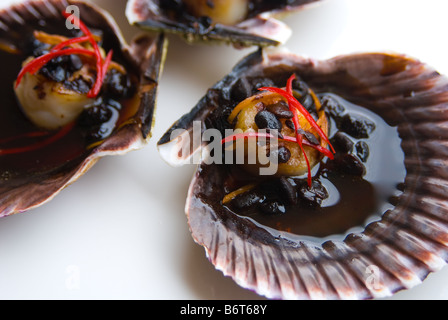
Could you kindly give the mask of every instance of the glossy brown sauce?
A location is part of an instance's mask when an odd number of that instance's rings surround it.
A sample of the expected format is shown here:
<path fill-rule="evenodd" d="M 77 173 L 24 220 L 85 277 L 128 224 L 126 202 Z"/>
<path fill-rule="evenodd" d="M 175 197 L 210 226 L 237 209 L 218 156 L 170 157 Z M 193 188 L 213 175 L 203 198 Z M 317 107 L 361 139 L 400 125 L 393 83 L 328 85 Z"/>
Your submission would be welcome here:
<path fill-rule="evenodd" d="M 364 164 L 366 171 L 364 176 L 354 175 L 333 170 L 331 160 L 327 159 L 322 162 L 318 168 L 314 168 L 314 180 L 319 182 L 327 190 L 328 198 L 324 199 L 320 205 L 309 205 L 301 200 L 296 204 L 286 205 L 286 212 L 282 214 L 267 214 L 254 205 L 242 211 L 235 208 L 233 204 L 226 205 L 227 209 L 238 215 L 252 220 L 261 228 L 283 231 L 299 236 L 306 237 L 328 238 L 343 237 L 352 231 L 361 231 L 370 222 L 380 219 L 381 215 L 388 210 L 393 208 L 403 189 L 406 172 L 404 161 L 404 154 L 400 146 L 401 142 L 397 129 L 388 125 L 381 117 L 363 107 L 357 106 L 334 95 L 330 95 L 346 108 L 347 114 L 360 115 L 375 122 L 376 128 L 368 138 L 356 139 L 352 138 L 353 142 L 364 141 L 369 145 L 370 155 Z M 249 183 L 254 179 L 246 175 L 238 168 L 229 166 L 231 180 L 228 185 L 229 189 Z M 331 118 L 331 127 L 330 138 L 338 131 L 335 120 Z M 298 184 L 303 183 L 307 177 L 299 177 L 291 179 Z"/>
<path fill-rule="evenodd" d="M 0 186 L 10 186 L 15 184 L 19 185 L 28 179 L 31 174 L 36 180 L 46 175 L 71 166 L 75 166 L 93 150 L 89 146 L 96 142 L 86 138 L 88 129 L 78 123 L 67 135 L 53 143 L 33 151 L 29 151 L 12 154 L 0 155 Z M 14 137 L 18 137 L 31 132 L 44 131 L 30 122 L 22 112 L 14 92 L 13 84 L 22 66 L 22 62 L 28 57 L 32 55 L 32 40 L 33 26 L 29 26 L 14 35 L 14 44 L 20 49 L 16 53 L 0 50 L 0 60 L 2 64 L 2 73 L 0 79 L 0 94 L 1 98 L 0 115 L 0 141 Z M 130 114 L 134 114 L 136 109 L 136 102 L 134 98 L 120 101 L 112 101 L 117 107 L 117 113 L 114 121 L 107 124 L 110 128 L 101 128 L 110 135 L 119 124 L 128 118 Z M 37 137 L 24 137 L 6 142 L 0 143 L 0 149 L 6 149 L 22 147 L 40 143 L 58 131 L 52 131 L 47 136 Z M 53 23 L 47 22 L 40 30 L 52 34 L 58 34 L 70 37 L 79 36 L 70 32 L 64 28 L 64 20 L 58 20 Z M 119 45 L 116 41 L 110 41 L 110 35 L 104 34 L 104 42 L 108 46 L 107 50 L 114 49 L 114 61 L 124 64 Z M 127 70 L 133 70 L 130 66 Z"/>

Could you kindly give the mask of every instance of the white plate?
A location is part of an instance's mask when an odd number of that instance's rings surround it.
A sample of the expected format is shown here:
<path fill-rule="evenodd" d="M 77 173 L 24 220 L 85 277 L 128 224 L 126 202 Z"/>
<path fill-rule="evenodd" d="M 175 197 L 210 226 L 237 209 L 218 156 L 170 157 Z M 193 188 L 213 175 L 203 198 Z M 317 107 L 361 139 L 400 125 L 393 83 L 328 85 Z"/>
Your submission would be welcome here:
<path fill-rule="evenodd" d="M 31 211 L 0 220 L 0 299 L 255 299 L 263 298 L 238 286 L 213 268 L 206 258 L 202 248 L 195 244 L 190 235 L 184 212 L 185 196 L 195 167 L 172 168 L 165 164 L 157 153 L 156 142 L 170 125 L 195 105 L 209 87 L 219 80 L 244 56 L 255 49 L 236 50 L 228 46 L 188 45 L 175 36 L 169 36 L 169 51 L 161 81 L 153 138 L 146 148 L 120 157 L 110 157 L 103 159 L 84 176 L 46 205 Z M 293 28 L 294 34 L 285 46 L 293 52 L 318 59 L 325 59 L 341 54 L 365 51 L 394 51 L 414 56 L 438 69 L 440 73 L 448 74 L 448 48 L 445 43 L 448 21 L 444 16 L 448 10 L 448 2 L 439 0 L 327 0 L 320 5 L 287 18 L 286 22 Z M 389 299 L 448 299 L 448 268 L 431 275 L 420 285 L 410 290 L 401 292 Z M 142 31 L 129 25 L 124 15 L 125 0 L 92 0 L 110 12 L 120 24 L 127 40 Z"/>

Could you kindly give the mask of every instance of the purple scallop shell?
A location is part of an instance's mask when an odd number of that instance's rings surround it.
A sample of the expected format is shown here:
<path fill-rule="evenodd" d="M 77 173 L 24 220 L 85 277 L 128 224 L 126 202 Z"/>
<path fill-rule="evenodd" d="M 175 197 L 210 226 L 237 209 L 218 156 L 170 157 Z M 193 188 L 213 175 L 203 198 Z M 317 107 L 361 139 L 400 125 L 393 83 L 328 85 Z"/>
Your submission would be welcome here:
<path fill-rule="evenodd" d="M 285 3 L 284 1 L 276 3 L 267 1 L 269 8 L 233 26 L 217 24 L 207 28 L 203 28 L 196 24 L 191 24 L 176 20 L 168 15 L 164 14 L 162 9 L 160 8 L 159 1 L 149 0 L 129 0 L 127 7 L 126 14 L 130 23 L 145 29 L 170 32 L 182 35 L 189 41 L 212 41 L 232 43 L 237 46 L 249 46 L 253 45 L 262 46 L 275 46 L 286 42 L 292 33 L 289 27 L 284 23 L 275 18 L 275 16 L 303 9 L 308 6 L 319 2 L 321 0 L 295 0 Z"/>
<path fill-rule="evenodd" d="M 379 220 L 368 224 L 362 232 L 350 233 L 343 239 L 318 242 L 282 232 L 259 227 L 252 221 L 230 213 L 222 207 L 224 172 L 219 165 L 200 164 L 191 183 L 186 206 L 188 221 L 194 240 L 203 247 L 211 263 L 241 286 L 272 299 L 369 299 L 389 296 L 400 290 L 411 288 L 424 280 L 429 273 L 437 271 L 445 265 L 448 258 L 448 168 L 446 159 L 448 154 L 448 79 L 426 64 L 405 55 L 390 53 L 365 53 L 341 56 L 325 61 L 317 61 L 282 52 L 267 52 L 259 51 L 242 60 L 228 76 L 214 86 L 192 111 L 177 122 L 158 143 L 161 153 L 171 164 L 183 164 L 187 159 L 173 156 L 169 151 L 175 146 L 177 138 L 169 139 L 172 131 L 179 128 L 189 129 L 194 120 L 206 121 L 223 105 L 231 100 L 232 90 L 239 81 L 253 77 L 286 78 L 295 71 L 317 92 L 332 92 L 352 102 L 372 110 L 398 129 L 405 157 L 406 176 L 405 181 L 406 187 L 395 208 L 384 213 Z"/>
<path fill-rule="evenodd" d="M 139 81 L 138 91 L 140 96 L 136 113 L 128 124 L 121 127 L 110 136 L 84 156 L 57 170 L 49 167 L 48 172 L 36 174 L 31 173 L 26 179 L 0 179 L 0 217 L 30 210 L 49 201 L 63 189 L 75 181 L 94 165 L 100 158 L 109 155 L 123 154 L 133 150 L 142 148 L 150 137 L 152 128 L 159 75 L 165 53 L 165 40 L 163 36 L 139 36 L 130 45 L 126 44 L 116 23 L 109 14 L 96 6 L 87 2 L 71 0 L 35 0 L 13 5 L 0 11 L 0 38 L 3 42 L 13 46 L 16 39 L 14 30 L 18 30 L 24 26 L 37 29 L 45 20 L 59 21 L 64 26 L 65 20 L 61 13 L 70 5 L 75 5 L 79 7 L 82 19 L 89 27 L 106 31 L 110 37 L 107 41 L 117 45 L 128 66 L 133 66 Z"/>

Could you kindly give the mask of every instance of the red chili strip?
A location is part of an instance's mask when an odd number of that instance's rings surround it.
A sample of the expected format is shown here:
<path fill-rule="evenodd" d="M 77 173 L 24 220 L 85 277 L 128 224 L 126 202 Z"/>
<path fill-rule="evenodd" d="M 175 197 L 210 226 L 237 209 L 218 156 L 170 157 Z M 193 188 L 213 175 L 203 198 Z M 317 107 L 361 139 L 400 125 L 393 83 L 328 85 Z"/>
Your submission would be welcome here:
<path fill-rule="evenodd" d="M 0 144 L 4 144 L 17 140 L 28 138 L 33 138 L 45 136 L 50 134 L 50 132 L 46 131 L 34 131 L 36 132 L 31 132 L 22 134 L 17 136 L 0 139 Z"/>
<path fill-rule="evenodd" d="M 103 82 L 103 63 L 101 58 L 101 54 L 97 45 L 95 48 L 94 46 L 95 54 L 97 57 L 97 77 L 94 85 L 87 95 L 89 98 L 93 98 L 97 96 L 99 93 L 101 89 Z"/>
<path fill-rule="evenodd" d="M 112 60 L 113 52 L 113 50 L 110 50 L 106 57 L 106 58 L 103 65 L 103 72 L 102 76 L 104 80 L 105 79 L 109 66 Z"/>
<path fill-rule="evenodd" d="M 73 128 L 75 124 L 75 122 L 74 122 L 67 125 L 62 128 L 54 135 L 40 142 L 33 144 L 27 146 L 14 148 L 4 149 L 0 149 L 0 155 L 8 155 L 27 152 L 34 151 L 44 147 L 53 143 L 59 140 L 69 133 Z"/>
<path fill-rule="evenodd" d="M 304 137 L 302 141 L 303 145 L 313 148 L 326 156 L 330 159 L 332 160 L 334 159 L 334 155 L 331 151 L 326 148 L 325 148 L 320 145 L 316 145 L 311 143 L 305 138 Z M 288 141 L 291 142 L 297 142 L 296 138 L 285 136 L 284 136 L 282 140 Z"/>
<path fill-rule="evenodd" d="M 308 184 L 311 188 L 312 182 L 312 176 L 310 163 L 307 155 L 303 147 L 303 135 L 299 133 L 300 126 L 299 123 L 298 117 L 295 111 L 290 103 L 288 103 L 289 110 L 294 114 L 293 121 L 295 128 L 295 132 L 297 140 L 297 144 L 298 143 L 303 154 L 307 165 L 308 175 Z M 293 96 L 292 83 L 295 78 L 294 74 L 288 79 L 287 84 L 287 92 Z"/>
<path fill-rule="evenodd" d="M 234 141 L 238 139 L 259 137 L 264 138 L 270 138 L 272 139 L 279 138 L 269 133 L 248 132 L 242 133 L 229 136 L 221 140 L 221 144 L 223 144 Z M 313 148 L 326 156 L 331 159 L 335 159 L 333 153 L 327 149 L 319 145 L 312 144 L 307 140 L 303 137 L 302 143 L 306 146 Z M 283 136 L 280 140 L 297 143 L 297 139 L 293 137 Z"/>
<path fill-rule="evenodd" d="M 310 163 L 307 155 L 303 147 L 305 145 L 313 148 L 331 159 L 334 159 L 334 149 L 326 135 L 306 109 L 302 105 L 294 96 L 293 93 L 292 83 L 296 77 L 294 73 L 287 81 L 286 91 L 282 89 L 273 87 L 263 87 L 258 90 L 263 91 L 270 91 L 281 95 L 287 100 L 289 109 L 294 115 L 292 119 L 296 130 L 295 131 L 296 138 L 288 137 L 283 137 L 283 140 L 297 143 L 303 153 L 307 165 L 308 173 L 308 184 L 311 188 L 312 182 L 312 176 Z M 318 133 L 323 140 L 331 147 L 333 154 L 329 150 L 319 145 L 311 144 L 307 139 L 304 139 L 303 135 L 299 133 L 300 125 L 297 112 L 300 112 L 310 124 Z M 270 134 L 262 134 L 254 132 L 249 132 L 230 136 L 222 140 L 222 144 L 237 139 L 248 137 L 257 137 L 274 138 L 274 136 Z"/>
<path fill-rule="evenodd" d="M 99 93 L 101 89 L 103 81 L 103 63 L 100 50 L 98 45 L 95 40 L 93 35 L 87 26 L 79 19 L 75 16 L 74 16 L 64 11 L 62 13 L 65 18 L 72 18 L 74 24 L 78 26 L 86 36 L 88 36 L 91 43 L 93 47 L 97 60 L 97 78 L 93 87 L 89 92 L 87 96 L 90 98 L 96 97 Z"/>
<path fill-rule="evenodd" d="M 65 55 L 78 54 L 83 55 L 94 56 L 95 54 L 91 51 L 86 49 L 70 48 L 71 49 L 66 49 L 48 53 L 48 54 L 39 57 L 31 61 L 31 62 L 24 66 L 17 77 L 16 86 L 17 87 L 26 73 L 35 74 L 39 70 L 46 64 L 53 59 L 57 57 Z"/>
<path fill-rule="evenodd" d="M 77 18 L 65 12 L 61 13 L 67 18 L 72 17 L 74 24 L 78 25 L 85 35 L 85 36 L 66 40 L 53 47 L 49 53 L 34 59 L 22 68 L 16 80 L 16 87 L 18 86 L 26 73 L 34 74 L 39 71 L 42 67 L 53 59 L 60 56 L 75 54 L 93 56 L 96 58 L 97 78 L 93 87 L 87 95 L 90 99 L 96 97 L 100 91 L 109 66 L 112 60 L 113 50 L 109 52 L 104 62 L 103 61 L 99 47 L 93 35 L 84 23 Z M 40 142 L 28 146 L 15 148 L 4 149 L 0 149 L 0 155 L 14 154 L 32 151 L 42 148 L 64 137 L 74 127 L 75 123 L 71 123 L 60 130 L 54 135 Z M 27 137 L 31 138 L 44 136 L 49 134 L 49 132 L 30 132 L 17 137 L 13 137 L 0 140 L 0 143 L 4 143 Z M 93 51 L 87 49 L 75 48 L 62 49 L 81 42 L 90 42 L 93 47 Z"/>
<path fill-rule="evenodd" d="M 93 35 L 87 26 L 78 18 L 66 12 L 62 12 L 63 16 L 67 18 L 71 18 L 76 25 L 81 29 L 85 36 L 71 39 L 64 41 L 57 45 L 47 54 L 35 59 L 23 67 L 17 78 L 16 87 L 19 85 L 23 77 L 27 73 L 35 74 L 39 70 L 47 63 L 54 58 L 62 55 L 79 54 L 84 54 L 94 56 L 96 60 L 97 77 L 93 86 L 87 95 L 90 98 L 95 98 L 101 90 L 104 79 L 107 73 L 107 69 L 112 59 L 112 50 L 108 55 L 108 56 L 104 62 L 103 61 L 100 49 Z M 77 43 L 88 42 L 92 43 L 93 51 L 85 49 L 72 48 L 61 50 L 65 48 Z M 71 50 L 80 50 L 78 51 L 69 51 Z"/>
<path fill-rule="evenodd" d="M 60 43 L 52 48 L 50 51 L 57 51 L 63 49 L 63 48 L 71 46 L 71 45 L 81 43 L 90 41 L 90 37 L 88 36 L 84 36 L 82 37 L 81 37 L 69 39 Z"/>
<path fill-rule="evenodd" d="M 289 104 L 300 112 L 318 133 L 324 141 L 328 143 L 333 152 L 335 152 L 335 151 L 328 138 L 326 135 L 319 126 L 314 119 L 302 105 L 295 97 L 283 89 L 271 87 L 264 87 L 259 89 L 261 91 L 268 91 L 277 93 L 281 95 L 285 98 L 286 98 Z"/>
<path fill-rule="evenodd" d="M 93 35 L 88 27 L 78 18 L 72 14 L 63 11 L 62 14 L 66 19 L 71 18 L 72 18 L 73 22 L 72 23 L 78 26 L 85 35 L 89 37 L 92 43 L 92 45 L 96 44 L 96 42 L 94 39 Z"/>

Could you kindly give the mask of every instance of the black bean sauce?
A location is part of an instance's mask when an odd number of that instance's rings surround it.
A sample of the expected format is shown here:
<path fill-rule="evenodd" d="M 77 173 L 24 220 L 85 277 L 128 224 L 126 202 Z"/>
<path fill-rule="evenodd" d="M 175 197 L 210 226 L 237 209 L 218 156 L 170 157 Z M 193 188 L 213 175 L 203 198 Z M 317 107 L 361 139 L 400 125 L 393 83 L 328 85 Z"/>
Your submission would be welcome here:
<path fill-rule="evenodd" d="M 114 72 L 109 72 L 103 86 L 102 92 L 90 107 L 85 109 L 72 130 L 62 138 L 42 148 L 22 153 L 0 155 L 0 165 L 2 172 L 0 179 L 0 184 L 5 183 L 9 184 L 13 180 L 20 184 L 21 179 L 26 180 L 30 172 L 35 176 L 42 176 L 71 164 L 75 165 L 92 150 L 90 146 L 110 136 L 119 124 L 126 117 L 132 115 L 136 108 L 134 99 L 136 79 Z M 0 79 L 0 94 L 2 101 L 0 112 L 0 149 L 8 149 L 17 148 L 40 143 L 49 136 L 9 139 L 31 132 L 45 131 L 30 122 L 22 112 L 14 92 L 13 85 L 22 66 L 23 61 L 30 56 L 39 56 L 48 52 L 48 47 L 33 38 L 34 26 L 30 26 L 18 33 L 16 37 L 24 37 L 16 40 L 19 47 L 19 52 L 12 53 L 0 50 L 0 61 L 2 61 L 2 75 Z M 44 76 L 53 81 L 61 83 L 68 88 L 83 93 L 87 93 L 93 85 L 80 79 L 68 82 L 67 79 L 77 70 L 81 68 L 80 59 L 76 56 L 62 56 L 51 61 L 40 70 L 40 75 Z M 57 21 L 47 21 L 44 27 L 36 29 L 49 33 L 73 37 L 80 35 L 60 27 L 62 19 Z M 108 49 L 114 49 L 114 55 L 113 60 L 119 63 L 125 63 L 118 44 L 113 41 L 108 42 Z M 104 42 L 110 37 L 104 33 Z M 134 67 L 125 66 L 129 71 Z M 50 136 L 56 132 L 50 132 Z"/>
<path fill-rule="evenodd" d="M 236 214 L 252 219 L 262 227 L 267 227 L 301 236 L 328 238 L 343 236 L 358 228 L 362 228 L 371 221 L 378 220 L 385 211 L 393 208 L 395 203 L 389 199 L 399 199 L 405 177 L 404 154 L 400 146 L 401 140 L 395 127 L 391 127 L 380 117 L 367 109 L 353 104 L 333 94 L 320 94 L 319 97 L 331 122 L 330 139 L 336 151 L 334 160 L 326 159 L 313 169 L 314 178 L 311 187 L 308 186 L 306 177 L 288 177 L 261 179 L 257 182 L 255 188 L 236 197 L 227 207 Z M 242 185 L 251 179 L 241 173 L 239 168 L 232 167 L 239 172 L 230 175 L 234 177 L 240 177 Z"/>

